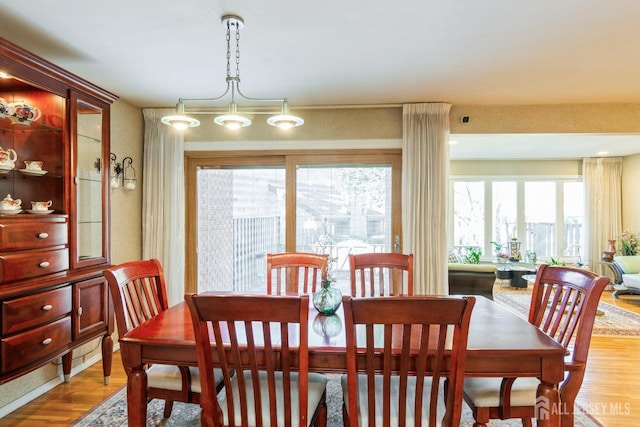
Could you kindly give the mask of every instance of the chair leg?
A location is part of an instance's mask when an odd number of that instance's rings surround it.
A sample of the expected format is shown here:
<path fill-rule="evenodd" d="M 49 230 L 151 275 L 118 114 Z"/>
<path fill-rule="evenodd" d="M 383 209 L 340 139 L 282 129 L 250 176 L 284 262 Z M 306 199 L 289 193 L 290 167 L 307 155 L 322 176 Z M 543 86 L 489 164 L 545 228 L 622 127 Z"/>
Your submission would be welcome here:
<path fill-rule="evenodd" d="M 523 426 L 524 427 L 532 427 L 532 422 L 531 418 L 523 418 L 521 419 Z"/>
<path fill-rule="evenodd" d="M 347 411 L 346 405 L 343 403 L 342 409 L 343 419 L 343 425 L 344 427 L 348 427 L 350 426 L 350 422 L 349 417 Z"/>
<path fill-rule="evenodd" d="M 314 426 L 319 427 L 327 427 L 327 414 L 326 395 L 326 391 L 321 401 L 318 409 L 316 415 L 314 422 Z"/>
<path fill-rule="evenodd" d="M 490 419 L 489 416 L 489 408 L 485 408 L 479 407 L 481 408 L 472 408 L 473 410 L 474 422 L 473 427 L 486 427 Z"/>
<path fill-rule="evenodd" d="M 169 418 L 171 415 L 172 410 L 173 406 L 173 401 L 167 400 L 166 399 L 164 407 L 163 416 L 165 418 Z"/>

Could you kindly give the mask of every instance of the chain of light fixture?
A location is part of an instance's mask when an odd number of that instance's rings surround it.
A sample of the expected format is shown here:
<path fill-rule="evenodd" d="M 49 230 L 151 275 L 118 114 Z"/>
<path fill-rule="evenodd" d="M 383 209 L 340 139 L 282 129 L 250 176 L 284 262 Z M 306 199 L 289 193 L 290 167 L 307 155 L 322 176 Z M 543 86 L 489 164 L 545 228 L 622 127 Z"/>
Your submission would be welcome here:
<path fill-rule="evenodd" d="M 181 130 L 191 127 L 200 126 L 200 121 L 185 114 L 185 104 L 212 102 L 218 101 L 231 92 L 231 100 L 228 107 L 228 113 L 214 117 L 214 123 L 230 129 L 236 129 L 251 125 L 252 121 L 247 117 L 239 113 L 236 101 L 236 93 L 240 97 L 249 101 L 262 102 L 281 103 L 280 113 L 258 111 L 243 113 L 245 114 L 275 114 L 267 119 L 267 124 L 285 129 L 302 125 L 304 120 L 296 116 L 290 115 L 287 98 L 277 99 L 254 98 L 244 95 L 240 89 L 240 31 L 244 26 L 244 21 L 241 17 L 234 15 L 224 15 L 221 19 L 222 24 L 226 31 L 227 55 L 226 89 L 222 95 L 214 98 L 208 98 L 192 99 L 180 98 L 177 105 L 177 115 L 166 116 L 161 119 L 162 123 Z M 235 32 L 235 77 L 231 71 L 231 32 Z M 191 110 L 187 113 L 194 115 L 203 114 L 211 115 L 215 113 L 208 111 L 197 111 Z"/>

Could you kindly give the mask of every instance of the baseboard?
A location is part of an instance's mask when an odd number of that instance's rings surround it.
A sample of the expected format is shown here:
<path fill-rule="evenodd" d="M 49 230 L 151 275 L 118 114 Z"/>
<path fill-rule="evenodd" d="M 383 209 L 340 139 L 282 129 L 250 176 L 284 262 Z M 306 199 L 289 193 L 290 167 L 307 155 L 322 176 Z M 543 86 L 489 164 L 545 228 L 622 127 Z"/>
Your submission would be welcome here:
<path fill-rule="evenodd" d="M 64 377 L 60 366 L 58 376 L 15 400 L 0 408 L 0 419 L 12 412 L 46 393 L 64 382 Z M 100 352 L 97 354 L 72 368 L 70 375 L 72 377 L 98 362 L 102 360 Z M 117 344 L 114 349 L 115 352 L 120 347 Z"/>

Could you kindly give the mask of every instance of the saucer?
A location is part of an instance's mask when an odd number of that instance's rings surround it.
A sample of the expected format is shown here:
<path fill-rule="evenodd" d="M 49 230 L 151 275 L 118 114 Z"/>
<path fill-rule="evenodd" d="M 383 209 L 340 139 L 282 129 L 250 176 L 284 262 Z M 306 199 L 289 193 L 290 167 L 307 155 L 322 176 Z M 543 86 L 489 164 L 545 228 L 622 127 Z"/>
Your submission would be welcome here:
<path fill-rule="evenodd" d="M 49 214 L 55 211 L 53 210 L 27 210 L 25 211 L 31 214 L 41 214 L 39 215 Z"/>
<path fill-rule="evenodd" d="M 21 172 L 26 175 L 41 176 L 47 174 L 48 171 L 44 170 L 36 170 L 24 169 L 20 169 L 20 173 Z"/>
<path fill-rule="evenodd" d="M 23 211 L 20 209 L 14 209 L 12 210 L 0 210 L 0 215 L 13 215 L 21 213 Z"/>
<path fill-rule="evenodd" d="M 0 173 L 7 173 L 15 168 L 15 166 L 13 167 L 0 165 Z"/>

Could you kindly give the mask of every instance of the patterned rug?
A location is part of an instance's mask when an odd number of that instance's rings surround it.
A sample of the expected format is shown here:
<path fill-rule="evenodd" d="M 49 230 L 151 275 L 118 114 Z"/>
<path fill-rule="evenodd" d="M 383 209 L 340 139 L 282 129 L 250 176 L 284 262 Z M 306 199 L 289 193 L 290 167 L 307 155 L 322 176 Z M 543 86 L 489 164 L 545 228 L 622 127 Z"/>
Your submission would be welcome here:
<path fill-rule="evenodd" d="M 118 427 L 127 426 L 126 401 L 126 390 L 124 386 L 108 398 L 102 402 L 72 425 L 76 427 Z M 155 399 L 148 403 L 147 420 L 147 427 L 163 426 L 168 427 L 195 427 L 200 426 L 199 418 L 200 410 L 199 406 L 191 404 L 175 403 L 173 409 L 171 417 L 167 419 L 162 418 L 164 403 L 165 402 Z M 338 375 L 328 375 L 329 380 L 327 386 L 328 427 L 343 427 L 342 416 L 342 394 Z M 585 413 L 584 413 L 576 413 L 575 427 L 604 427 Z M 489 427 L 522 427 L 520 420 L 509 420 L 505 421 L 493 421 L 488 424 Z M 461 427 L 473 427 L 473 421 L 470 409 L 464 404 Z M 533 420 L 533 426 L 537 425 Z"/>
<path fill-rule="evenodd" d="M 593 333 L 595 335 L 636 336 L 640 336 L 640 315 L 605 302 L 600 301 L 598 309 L 601 313 L 595 318 Z M 527 318 L 529 310 L 531 296 L 531 292 L 526 290 L 494 290 L 494 300 L 512 310 L 522 317 Z"/>

